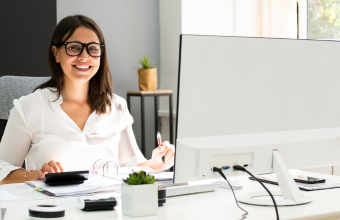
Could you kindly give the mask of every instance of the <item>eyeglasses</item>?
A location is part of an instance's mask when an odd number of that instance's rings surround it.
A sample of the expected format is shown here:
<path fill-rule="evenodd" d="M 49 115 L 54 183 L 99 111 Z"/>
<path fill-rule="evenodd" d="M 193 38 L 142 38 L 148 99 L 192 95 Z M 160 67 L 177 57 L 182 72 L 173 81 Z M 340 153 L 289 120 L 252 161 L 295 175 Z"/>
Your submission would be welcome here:
<path fill-rule="evenodd" d="M 86 50 L 89 55 L 93 57 L 99 57 L 103 54 L 104 46 L 103 44 L 98 44 L 100 43 L 93 42 L 86 44 L 85 44 L 75 41 L 71 42 L 63 42 L 56 45 L 56 47 L 61 47 L 59 46 L 65 45 L 65 50 L 67 55 L 72 56 L 79 56 L 83 51 L 84 47 L 86 47 Z"/>

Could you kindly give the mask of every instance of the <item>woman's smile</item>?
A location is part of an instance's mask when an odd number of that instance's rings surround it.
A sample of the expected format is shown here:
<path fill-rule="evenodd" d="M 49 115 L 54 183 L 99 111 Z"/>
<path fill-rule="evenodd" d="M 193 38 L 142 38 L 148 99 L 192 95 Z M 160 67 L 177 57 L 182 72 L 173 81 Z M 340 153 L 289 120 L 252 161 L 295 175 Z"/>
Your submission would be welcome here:
<path fill-rule="evenodd" d="M 92 66 L 88 65 L 80 64 L 78 65 L 73 65 L 73 67 L 74 67 L 79 71 L 83 72 L 87 72 Z"/>

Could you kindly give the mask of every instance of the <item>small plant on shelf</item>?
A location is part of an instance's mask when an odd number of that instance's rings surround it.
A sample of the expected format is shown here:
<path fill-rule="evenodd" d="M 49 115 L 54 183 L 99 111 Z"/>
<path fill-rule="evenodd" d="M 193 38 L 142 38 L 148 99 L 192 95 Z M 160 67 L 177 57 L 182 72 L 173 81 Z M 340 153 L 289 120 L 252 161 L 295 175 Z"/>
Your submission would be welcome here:
<path fill-rule="evenodd" d="M 149 57 L 145 55 L 143 59 L 139 59 L 139 61 L 138 61 L 141 66 L 142 67 L 138 67 L 135 69 L 151 69 L 156 67 L 152 66 L 153 62 L 149 61 Z"/>
<path fill-rule="evenodd" d="M 152 66 L 153 62 L 154 61 L 150 61 L 148 56 L 145 55 L 143 59 L 139 59 L 139 61 L 138 61 L 141 66 L 142 67 L 136 67 L 137 70 L 138 68 L 138 83 L 140 91 L 153 91 L 157 89 L 157 84 L 158 86 L 157 79 L 157 68 L 154 67 L 156 66 Z"/>
<path fill-rule="evenodd" d="M 148 184 L 152 184 L 156 182 L 158 180 L 154 178 L 155 177 L 149 174 L 145 174 L 147 173 L 144 171 L 140 171 L 138 172 L 134 172 L 131 174 L 129 174 L 129 177 L 124 180 L 123 178 L 124 183 L 128 184 L 129 185 L 137 185 Z"/>

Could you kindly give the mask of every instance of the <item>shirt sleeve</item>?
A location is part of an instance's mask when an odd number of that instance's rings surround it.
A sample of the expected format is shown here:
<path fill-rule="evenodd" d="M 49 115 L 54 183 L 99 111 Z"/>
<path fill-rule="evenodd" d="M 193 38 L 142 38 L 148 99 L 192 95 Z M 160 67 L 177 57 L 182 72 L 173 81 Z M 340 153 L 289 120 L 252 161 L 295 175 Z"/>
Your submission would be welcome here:
<path fill-rule="evenodd" d="M 0 182 L 13 170 L 22 169 L 22 165 L 28 152 L 31 142 L 31 138 L 28 132 L 24 117 L 21 110 L 19 102 L 16 99 L 14 102 L 14 108 L 10 111 L 10 115 L 0 144 Z"/>
<path fill-rule="evenodd" d="M 148 160 L 143 156 L 137 144 L 132 128 L 131 124 L 130 126 L 125 129 L 121 132 L 121 138 L 118 147 L 118 156 L 121 168 L 122 167 L 135 167 L 139 164 Z"/>

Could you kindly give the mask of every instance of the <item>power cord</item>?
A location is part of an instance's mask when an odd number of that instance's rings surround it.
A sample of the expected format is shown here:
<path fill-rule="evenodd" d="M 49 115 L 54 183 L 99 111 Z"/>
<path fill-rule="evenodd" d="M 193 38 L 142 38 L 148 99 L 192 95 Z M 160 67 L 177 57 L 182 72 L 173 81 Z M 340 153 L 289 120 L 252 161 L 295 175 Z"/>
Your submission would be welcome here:
<path fill-rule="evenodd" d="M 239 208 L 245 212 L 246 213 L 242 215 L 242 219 L 241 220 L 245 219 L 246 217 L 247 219 L 248 212 L 239 206 L 238 202 L 235 195 L 234 191 L 231 185 L 225 176 L 220 168 L 214 167 L 213 168 L 213 172 L 217 172 L 226 180 L 230 187 L 230 189 L 231 189 L 235 199 L 236 203 Z"/>
<path fill-rule="evenodd" d="M 266 188 L 264 184 L 260 181 L 252 174 L 242 166 L 238 165 L 234 165 L 233 168 L 233 169 L 245 172 L 249 174 L 251 176 L 263 186 L 270 196 L 274 204 L 275 209 L 277 218 L 277 220 L 279 220 L 279 216 L 277 206 L 274 198 L 270 191 Z"/>

